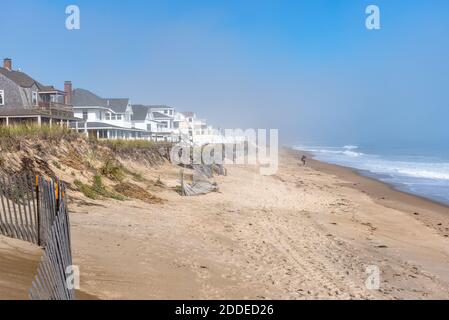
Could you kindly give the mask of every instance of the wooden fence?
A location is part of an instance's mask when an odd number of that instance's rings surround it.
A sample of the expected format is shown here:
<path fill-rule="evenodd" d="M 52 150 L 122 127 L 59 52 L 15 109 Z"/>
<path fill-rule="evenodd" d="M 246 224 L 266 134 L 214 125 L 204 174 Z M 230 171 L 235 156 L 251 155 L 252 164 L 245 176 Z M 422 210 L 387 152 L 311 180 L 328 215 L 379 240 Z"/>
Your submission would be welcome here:
<path fill-rule="evenodd" d="M 59 204 L 58 213 L 54 220 L 52 225 L 48 231 L 44 255 L 41 260 L 36 277 L 29 292 L 30 299 L 35 300 L 75 300 L 75 291 L 73 287 L 68 284 L 68 267 L 72 266 L 71 245 L 70 240 L 69 217 L 66 210 L 66 203 L 63 201 Z"/>
<path fill-rule="evenodd" d="M 67 204 L 64 184 L 60 181 L 47 180 L 41 177 L 27 174 L 0 177 L 0 234 L 32 243 L 44 247 L 44 253 L 38 268 L 36 277 L 29 292 L 30 299 L 47 300 L 70 300 L 75 298 L 74 290 L 68 288 L 66 270 L 72 263 L 69 216 L 67 210 Z"/>
<path fill-rule="evenodd" d="M 182 168 L 180 172 L 181 194 L 183 196 L 195 196 L 210 193 L 218 190 L 217 184 L 208 180 L 216 174 L 219 175 L 226 175 L 226 171 L 223 165 L 211 164 L 213 165 L 197 164 L 192 165 L 193 172 L 192 183 L 187 183 L 184 178 L 184 172 Z"/>
<path fill-rule="evenodd" d="M 0 177 L 0 196 L 1 200 L 0 221 L 0 233 L 6 236 L 30 242 L 36 244 L 40 245 L 39 232 L 39 206 L 37 194 L 38 194 L 38 184 L 33 182 L 31 176 L 27 175 L 18 175 L 12 176 Z"/>

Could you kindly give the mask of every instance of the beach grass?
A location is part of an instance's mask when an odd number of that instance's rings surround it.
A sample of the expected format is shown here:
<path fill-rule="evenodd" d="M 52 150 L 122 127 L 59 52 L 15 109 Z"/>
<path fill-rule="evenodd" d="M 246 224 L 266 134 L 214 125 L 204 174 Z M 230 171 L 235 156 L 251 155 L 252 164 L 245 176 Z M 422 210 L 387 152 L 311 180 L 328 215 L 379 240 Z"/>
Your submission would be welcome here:
<path fill-rule="evenodd" d="M 126 199 L 124 196 L 116 192 L 108 190 L 102 181 L 102 177 L 100 175 L 96 175 L 93 177 L 93 181 L 91 185 L 83 183 L 79 180 L 75 180 L 74 183 L 78 188 L 80 192 L 84 194 L 88 198 L 95 200 L 105 198 L 110 198 L 122 201 Z"/>
<path fill-rule="evenodd" d="M 172 145 L 171 143 L 167 142 L 160 142 L 145 140 L 125 140 L 120 139 L 116 140 L 99 140 L 98 143 L 111 149 L 115 151 L 127 151 L 147 149 L 152 149 L 162 147 L 168 147 Z"/>
<path fill-rule="evenodd" d="M 19 125 L 0 126 L 0 140 L 9 139 L 18 139 L 16 138 L 27 139 L 37 138 L 46 139 L 56 139 L 72 137 L 80 137 L 81 135 L 74 130 L 56 125 L 51 126 L 47 125 L 27 124 L 17 124 Z"/>
<path fill-rule="evenodd" d="M 122 181 L 124 178 L 128 170 L 125 170 L 124 166 L 118 161 L 115 159 L 111 158 L 109 159 L 108 159 L 100 169 L 100 171 L 101 175 L 105 176 L 110 179 L 116 181 Z"/>

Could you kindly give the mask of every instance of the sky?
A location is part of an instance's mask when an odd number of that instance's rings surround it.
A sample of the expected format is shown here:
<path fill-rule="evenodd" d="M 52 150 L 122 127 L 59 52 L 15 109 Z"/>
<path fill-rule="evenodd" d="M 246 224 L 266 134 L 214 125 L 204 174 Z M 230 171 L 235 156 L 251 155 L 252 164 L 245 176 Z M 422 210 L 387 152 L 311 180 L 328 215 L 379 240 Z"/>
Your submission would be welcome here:
<path fill-rule="evenodd" d="M 394 145 L 409 144 L 444 145 L 449 138 L 449 2 L 445 0 L 294 0 L 290 1 L 274 0 L 172 1 L 130 0 L 126 1 L 80 0 L 65 1 L 43 0 L 0 0 L 3 15 L 0 21 L 0 58 L 11 57 L 14 65 L 43 83 L 62 88 L 64 80 L 71 80 L 75 88 L 88 89 L 103 97 L 129 97 L 133 103 L 170 105 L 181 111 L 193 111 L 210 123 L 222 128 L 255 128 L 278 129 L 282 143 L 359 144 L 382 143 Z M 365 26 L 366 6 L 376 4 L 380 10 L 381 30 L 368 30 Z M 81 30 L 66 30 L 67 5 L 78 5 L 81 13 Z"/>

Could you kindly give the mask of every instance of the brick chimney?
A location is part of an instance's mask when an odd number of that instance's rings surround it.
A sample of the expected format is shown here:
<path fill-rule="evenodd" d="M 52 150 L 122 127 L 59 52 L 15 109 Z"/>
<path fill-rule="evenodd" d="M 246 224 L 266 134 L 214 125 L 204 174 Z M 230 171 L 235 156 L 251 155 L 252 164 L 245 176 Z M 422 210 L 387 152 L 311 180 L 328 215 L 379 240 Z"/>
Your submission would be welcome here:
<path fill-rule="evenodd" d="M 71 105 L 72 103 L 72 82 L 70 81 L 65 81 L 64 85 L 64 89 L 65 93 L 64 101 L 66 105 Z"/>
<path fill-rule="evenodd" d="M 12 60 L 9 58 L 5 58 L 4 60 L 3 67 L 8 70 L 11 71 L 12 71 Z"/>

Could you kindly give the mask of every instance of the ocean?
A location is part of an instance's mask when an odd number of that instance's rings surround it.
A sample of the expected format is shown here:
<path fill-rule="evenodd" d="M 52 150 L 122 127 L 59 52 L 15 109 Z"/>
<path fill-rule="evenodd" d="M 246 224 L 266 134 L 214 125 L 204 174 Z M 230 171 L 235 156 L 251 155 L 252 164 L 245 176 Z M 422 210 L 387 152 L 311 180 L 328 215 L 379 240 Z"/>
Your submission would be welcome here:
<path fill-rule="evenodd" d="M 320 161 L 352 168 L 357 170 L 361 174 L 381 181 L 390 185 L 399 190 L 424 197 L 444 204 L 449 205 L 449 153 L 446 149 L 435 147 L 424 147 L 418 148 L 412 147 L 394 148 L 358 146 L 354 145 L 338 146 L 324 146 L 304 144 L 299 144 L 293 147 L 298 150 L 306 151 L 314 155 L 314 158 Z"/>

